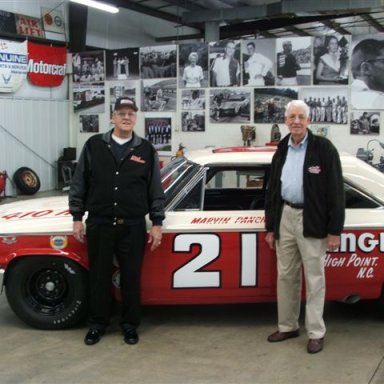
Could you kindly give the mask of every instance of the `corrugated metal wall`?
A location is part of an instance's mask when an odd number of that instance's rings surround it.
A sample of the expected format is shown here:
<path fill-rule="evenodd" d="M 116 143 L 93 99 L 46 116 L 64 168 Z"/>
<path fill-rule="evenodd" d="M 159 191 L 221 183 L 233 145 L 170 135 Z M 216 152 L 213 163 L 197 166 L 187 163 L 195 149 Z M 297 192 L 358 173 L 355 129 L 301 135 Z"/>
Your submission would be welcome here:
<path fill-rule="evenodd" d="M 58 101 L 54 100 L 11 99 L 0 98 L 0 171 L 6 170 L 10 178 L 19 167 L 26 166 L 34 170 L 39 176 L 41 183 L 40 192 L 57 188 L 57 161 L 63 152 L 63 148 L 68 146 L 69 138 L 68 130 L 69 124 L 69 102 L 65 100 Z M 8 181 L 6 194 L 13 194 L 13 189 Z"/>

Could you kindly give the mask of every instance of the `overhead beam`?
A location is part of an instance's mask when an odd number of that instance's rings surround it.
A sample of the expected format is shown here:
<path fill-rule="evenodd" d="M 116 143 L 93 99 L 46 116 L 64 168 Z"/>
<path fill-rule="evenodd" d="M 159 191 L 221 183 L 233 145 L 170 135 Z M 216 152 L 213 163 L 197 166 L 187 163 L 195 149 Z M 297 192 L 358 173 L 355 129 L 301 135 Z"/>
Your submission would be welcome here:
<path fill-rule="evenodd" d="M 304 30 L 298 28 L 294 26 L 290 25 L 291 26 L 285 26 L 281 28 L 285 28 L 286 30 L 291 32 L 297 35 L 298 36 L 310 36 L 312 35 Z"/>
<path fill-rule="evenodd" d="M 324 0 L 320 1 L 316 0 L 282 0 L 281 2 L 247 7 L 225 8 L 212 10 L 185 12 L 182 15 L 182 23 L 199 23 L 209 21 L 227 21 L 256 19 L 272 17 L 277 17 L 288 14 L 299 15 L 308 15 L 320 12 L 345 13 L 349 10 L 364 12 L 370 12 L 382 9 L 384 5 L 384 0 Z"/>
<path fill-rule="evenodd" d="M 360 17 L 370 24 L 373 27 L 379 32 L 384 32 L 384 26 L 383 26 L 378 22 L 371 16 L 368 14 L 364 14 L 366 15 L 360 15 Z"/>
<path fill-rule="evenodd" d="M 320 22 L 329 28 L 330 28 L 343 35 L 349 35 L 351 34 L 348 30 L 344 28 L 339 24 L 331 20 L 323 20 Z"/>

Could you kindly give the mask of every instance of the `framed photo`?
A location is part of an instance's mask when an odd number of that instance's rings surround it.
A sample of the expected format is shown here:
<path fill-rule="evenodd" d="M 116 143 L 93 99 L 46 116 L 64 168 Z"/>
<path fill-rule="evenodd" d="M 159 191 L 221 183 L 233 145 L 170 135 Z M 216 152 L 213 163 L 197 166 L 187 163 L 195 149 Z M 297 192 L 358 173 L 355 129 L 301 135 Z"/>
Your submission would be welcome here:
<path fill-rule="evenodd" d="M 81 114 L 83 115 L 79 115 L 80 129 L 80 133 L 95 133 L 99 132 L 99 115 L 95 114 Z"/>
<path fill-rule="evenodd" d="M 159 153 L 159 154 L 168 155 L 172 153 L 172 127 L 172 121 L 171 117 L 145 117 L 145 138 L 150 141 Z"/>
<path fill-rule="evenodd" d="M 140 50 L 140 74 L 142 79 L 166 78 L 177 77 L 177 45 L 167 45 L 165 46 L 141 47 Z"/>
<path fill-rule="evenodd" d="M 271 86 L 275 85 L 275 39 L 256 39 L 254 40 L 242 40 L 242 84 L 250 86 Z"/>
<path fill-rule="evenodd" d="M 106 76 L 107 80 L 118 80 L 139 79 L 139 48 L 127 48 L 129 49 L 106 50 Z"/>
<path fill-rule="evenodd" d="M 186 90 L 182 90 L 181 107 L 184 110 L 204 110 L 206 102 L 205 89 L 198 89 L 190 90 L 184 89 Z"/>
<path fill-rule="evenodd" d="M 208 43 L 192 43 L 190 44 L 179 44 L 179 87 L 184 88 L 199 88 L 208 86 Z"/>
<path fill-rule="evenodd" d="M 350 47 L 351 41 L 351 37 L 337 34 L 321 36 L 314 37 L 313 44 L 313 85 L 347 85 L 349 77 Z"/>
<path fill-rule="evenodd" d="M 137 100 L 136 91 L 137 86 L 139 82 L 137 81 L 121 81 L 110 85 L 109 91 L 110 97 L 110 115 L 112 118 L 112 113 L 114 110 L 115 102 L 117 98 L 124 97 L 128 97 L 136 101 Z"/>
<path fill-rule="evenodd" d="M 308 88 L 299 88 L 299 98 L 305 102 L 309 106 L 311 123 L 318 124 L 326 123 L 337 124 L 348 124 L 348 88 L 344 87 L 308 87 Z"/>
<path fill-rule="evenodd" d="M 354 111 L 351 113 L 350 126 L 350 133 L 353 135 L 380 135 L 380 128 L 381 112 L 375 111 Z"/>
<path fill-rule="evenodd" d="M 195 110 L 197 111 L 185 111 L 181 113 L 182 129 L 183 132 L 204 132 L 205 130 L 205 112 L 203 111 L 199 111 Z"/>
<path fill-rule="evenodd" d="M 311 37 L 294 37 L 292 38 L 280 38 L 276 39 L 276 64 L 277 78 L 276 85 L 281 86 L 311 85 L 312 65 L 311 55 L 312 51 L 312 44 Z"/>
<path fill-rule="evenodd" d="M 210 123 L 250 123 L 250 108 L 251 90 L 238 88 L 228 89 L 211 89 L 209 97 Z"/>
<path fill-rule="evenodd" d="M 176 79 L 166 79 L 162 80 L 156 79 L 152 79 L 150 80 L 142 80 L 142 98 L 141 96 L 142 104 L 141 111 L 176 111 L 177 91 L 176 83 Z"/>
<path fill-rule="evenodd" d="M 298 99 L 298 88 L 293 87 L 289 88 L 254 88 L 254 123 L 284 123 L 284 115 L 286 106 L 290 101 Z"/>
<path fill-rule="evenodd" d="M 74 84 L 73 89 L 73 104 L 74 112 L 85 109 L 92 109 L 92 112 L 97 113 L 105 113 L 105 91 L 104 82 L 100 83 L 82 83 Z"/>
<path fill-rule="evenodd" d="M 89 52 L 82 52 L 73 54 L 72 59 L 73 73 L 72 75 L 74 83 L 84 82 L 88 83 L 93 82 L 99 82 L 105 80 L 105 74 L 104 51 L 93 51 Z"/>

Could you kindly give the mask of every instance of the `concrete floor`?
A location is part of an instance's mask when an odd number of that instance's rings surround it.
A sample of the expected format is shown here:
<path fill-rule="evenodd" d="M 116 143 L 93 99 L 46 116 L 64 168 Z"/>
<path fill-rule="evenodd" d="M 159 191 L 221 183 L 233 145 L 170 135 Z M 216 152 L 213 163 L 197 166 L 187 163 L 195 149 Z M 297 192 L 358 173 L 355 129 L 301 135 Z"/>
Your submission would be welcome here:
<path fill-rule="evenodd" d="M 353 384 L 384 384 L 384 314 L 379 314 L 377 302 L 364 302 L 351 306 L 334 303 L 326 303 L 325 319 L 328 331 L 323 352 L 310 356 L 306 351 L 307 339 L 303 328 L 299 338 L 273 344 L 267 342 L 266 337 L 276 329 L 276 304 L 266 304 L 222 306 L 205 306 L 145 307 L 139 345 L 131 346 L 124 343 L 118 325 L 118 318 L 114 319 L 108 332 L 96 346 L 84 346 L 83 339 L 88 327 L 84 324 L 74 329 L 59 331 L 42 331 L 30 328 L 20 321 L 12 312 L 3 293 L 0 297 L 0 384 L 42 383 L 57 384 L 118 384 L 122 383 L 149 384 Z M 43 192 L 34 197 L 58 194 Z M 16 201 L 12 198 L 2 202 Z"/>
<path fill-rule="evenodd" d="M 207 306 L 145 307 L 143 323 L 140 329 L 140 343 L 132 347 L 124 343 L 118 327 L 118 318 L 114 318 L 108 332 L 96 346 L 85 346 L 82 342 L 87 329 L 84 324 L 74 329 L 59 331 L 42 331 L 27 327 L 11 312 L 4 294 L 0 298 L 0 383 L 53 383 L 78 384 L 82 383 L 189 384 L 247 384 L 384 384 L 384 317 L 377 314 L 377 306 L 371 302 L 359 303 L 353 306 L 347 306 L 337 303 L 326 303 L 326 320 L 328 331 L 324 350 L 317 355 L 309 355 L 305 348 L 307 340 L 304 333 L 298 338 L 275 344 L 266 342 L 267 335 L 275 330 L 276 309 L 274 304 L 222 306 Z"/>

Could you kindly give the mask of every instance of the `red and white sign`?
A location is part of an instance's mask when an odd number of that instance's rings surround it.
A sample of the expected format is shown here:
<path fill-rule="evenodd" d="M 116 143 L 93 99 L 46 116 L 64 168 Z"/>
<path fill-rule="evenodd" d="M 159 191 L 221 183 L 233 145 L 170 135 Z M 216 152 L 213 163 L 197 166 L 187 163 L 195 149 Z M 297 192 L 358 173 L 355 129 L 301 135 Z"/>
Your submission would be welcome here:
<path fill-rule="evenodd" d="M 37 37 L 45 38 L 45 33 L 42 27 L 41 19 L 39 18 L 16 14 L 16 25 L 17 33 L 21 35 L 25 35 Z"/>
<path fill-rule="evenodd" d="M 28 77 L 31 83 L 38 86 L 43 86 L 52 87 L 61 85 L 64 79 L 66 72 L 66 47 L 51 47 L 34 43 L 28 41 Z"/>

